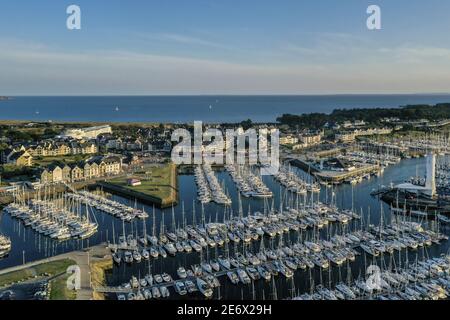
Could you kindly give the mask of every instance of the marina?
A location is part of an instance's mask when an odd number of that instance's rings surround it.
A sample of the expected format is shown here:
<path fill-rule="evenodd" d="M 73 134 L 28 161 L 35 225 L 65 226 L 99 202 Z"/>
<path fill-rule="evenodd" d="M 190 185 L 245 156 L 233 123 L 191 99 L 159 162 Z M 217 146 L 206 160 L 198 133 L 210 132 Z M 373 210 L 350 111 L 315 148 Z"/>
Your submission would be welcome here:
<path fill-rule="evenodd" d="M 265 248 L 262 240 L 258 252 L 251 252 L 248 247 L 244 245 L 241 252 L 235 247 L 234 257 L 229 254 L 230 250 L 224 249 L 225 255 L 220 255 L 215 259 L 200 262 L 187 268 L 181 267 L 177 269 L 178 281 L 166 272 L 162 274 L 148 274 L 138 278 L 133 276 L 130 281 L 115 288 L 101 288 L 102 292 L 118 292 L 118 300 L 135 299 L 149 299 L 153 297 L 159 298 L 158 290 L 172 288 L 181 296 L 201 290 L 191 285 L 202 279 L 212 292 L 221 285 L 220 279 L 224 277 L 234 284 L 248 285 L 259 280 L 271 281 L 272 277 L 282 276 L 287 279 L 292 278 L 296 271 L 315 267 L 321 270 L 354 262 L 358 256 L 365 252 L 373 257 L 381 255 L 392 255 L 396 252 L 411 250 L 416 250 L 420 247 L 437 245 L 442 241 L 448 240 L 448 236 L 429 230 L 424 230 L 419 223 L 402 220 L 398 220 L 391 225 L 369 226 L 355 231 L 342 234 L 336 234 L 330 238 L 311 240 L 307 239 L 300 241 L 302 235 L 297 235 L 297 242 L 288 245 L 284 245 L 281 237 L 277 244 L 270 242 L 270 248 Z M 360 298 L 364 297 L 367 292 L 363 291 Z M 182 288 L 192 288 L 187 291 Z"/>
<path fill-rule="evenodd" d="M 179 253 L 201 253 L 204 248 L 227 247 L 230 242 L 232 246 L 240 243 L 245 245 L 260 241 L 265 237 L 272 238 L 281 235 L 308 229 L 321 229 L 329 223 L 335 223 L 348 224 L 353 218 L 359 218 L 358 214 L 347 211 L 341 211 L 336 208 L 328 206 L 322 203 L 315 203 L 312 207 L 306 206 L 301 209 L 288 209 L 280 213 L 273 210 L 269 211 L 265 214 L 258 212 L 244 216 L 242 211 L 237 217 L 231 216 L 222 222 L 212 222 L 195 225 L 188 225 L 183 228 L 177 228 L 170 232 L 160 232 L 159 238 L 153 235 L 122 235 L 117 245 L 113 243 L 111 247 L 117 257 L 116 262 L 141 262 L 141 257 L 175 256 Z M 134 256 L 140 257 L 136 260 L 132 260 Z M 121 257 L 131 257 L 128 259 L 121 259 Z M 203 214 L 200 220 L 205 221 Z M 163 225 L 160 230 L 165 230 Z M 149 256 L 146 252 L 150 252 Z"/>
<path fill-rule="evenodd" d="M 385 260 L 405 264 L 405 256 L 412 260 L 430 255 L 437 256 L 449 250 L 445 236 L 449 232 L 444 224 L 422 218 L 418 220 L 408 215 L 392 215 L 388 206 L 368 195 L 374 186 L 407 179 L 416 169 L 423 170 L 423 159 L 405 159 L 400 163 L 387 167 L 383 175 L 362 182 L 357 190 L 346 184 L 332 188 L 322 186 L 320 192 L 301 194 L 290 191 L 274 177 L 261 177 L 273 194 L 272 198 L 242 197 L 231 175 L 226 171 L 214 171 L 216 179 L 221 181 L 233 202 L 228 207 L 212 202 L 199 205 L 191 202 L 197 198 L 195 175 L 179 175 L 181 201 L 179 206 L 162 210 L 143 205 L 143 211 L 149 214 L 147 219 L 134 219 L 128 222 L 91 206 L 99 225 L 97 234 L 77 244 L 71 239 L 60 244 L 49 242 L 50 249 L 44 249 L 41 254 L 51 255 L 82 246 L 99 241 L 108 241 L 114 265 L 107 273 L 105 286 L 95 288 L 109 299 L 135 299 L 150 298 L 182 299 L 186 298 L 201 299 L 206 297 L 228 299 L 254 298 L 277 299 L 291 298 L 312 292 L 320 285 L 334 291 L 343 288 L 339 279 L 350 272 L 353 279 L 358 279 L 358 274 L 364 275 L 367 261 L 376 261 L 381 266 Z M 23 237 L 29 232 L 27 227 L 16 225 L 4 211 L 2 223 L 12 226 L 6 234 L 12 239 L 14 252 L 8 256 L 22 259 Z M 75 201 L 74 197 L 60 195 L 59 203 Z M 111 200 L 124 204 L 130 201 L 113 195 Z M 29 243 L 27 247 L 27 257 L 32 253 Z M 371 296 L 363 294 L 355 297 L 363 299 Z M 39 240 L 36 244 L 42 247 L 45 241 Z M 79 198 L 81 207 L 85 207 L 84 200 Z M 0 263 L 11 261 L 6 257 Z M 304 176 L 291 169 L 292 173 Z"/>
<path fill-rule="evenodd" d="M 109 214 L 122 220 L 129 222 L 135 219 L 143 219 L 148 218 L 148 214 L 141 210 L 127 206 L 119 202 L 111 200 L 96 194 L 86 191 L 81 191 L 74 193 L 66 193 L 65 196 L 81 202 L 88 203 L 92 206 L 101 211 Z"/>
<path fill-rule="evenodd" d="M 226 205 L 230 205 L 232 202 L 230 198 L 225 193 L 216 176 L 215 175 L 213 170 L 209 164 L 205 163 L 206 164 L 200 165 L 195 167 L 195 179 L 197 184 L 198 192 L 198 196 L 197 198 L 203 205 L 212 201 L 218 204 Z"/>
<path fill-rule="evenodd" d="M 321 189 L 320 184 L 316 182 L 308 183 L 304 181 L 295 173 L 291 169 L 290 165 L 286 165 L 279 169 L 279 173 L 273 177 L 284 187 L 289 191 L 298 194 L 303 195 L 309 192 L 319 193 Z"/>
<path fill-rule="evenodd" d="M 8 254 L 11 249 L 11 240 L 7 237 L 5 236 L 0 234 L 0 258 L 2 258 L 8 255 Z"/>
<path fill-rule="evenodd" d="M 239 165 L 235 166 L 231 165 L 226 165 L 225 168 L 232 178 L 242 196 L 246 197 L 265 198 L 269 198 L 273 196 L 272 191 L 265 185 L 260 176 L 252 172 L 252 168 L 248 166 Z"/>
<path fill-rule="evenodd" d="M 82 1 L 56 5 L 48 1 L 22 7 L 12 0 L 2 7 L 0 55 L 0 167 L 0 300 L 24 301 L 107 301 L 131 306 L 109 308 L 117 318 L 137 316 L 140 303 L 144 314 L 181 318 L 277 318 L 280 311 L 299 318 L 311 306 L 313 318 L 324 313 L 364 316 L 354 308 L 366 301 L 450 300 L 450 72 L 450 47 L 448 40 L 450 1 L 379 1 L 292 1 L 278 2 L 220 1 L 146 1 L 116 2 Z M 310 301 L 342 301 L 326 309 Z M 412 301 L 401 311 L 415 313 Z M 349 299 L 352 307 L 339 312 Z M 36 317 L 39 305 L 29 309 Z"/>
<path fill-rule="evenodd" d="M 417 261 L 408 265 L 403 268 L 397 268 L 389 270 L 382 270 L 376 280 L 380 284 L 372 285 L 374 283 L 359 279 L 352 282 L 343 282 L 336 285 L 334 291 L 320 285 L 311 293 L 307 293 L 291 298 L 294 300 L 354 300 L 358 299 L 395 300 L 439 300 L 448 299 L 450 287 L 450 278 L 448 274 L 450 271 L 450 256 L 446 255 L 441 257 L 421 261 Z"/>
<path fill-rule="evenodd" d="M 16 199 L 24 199 L 20 196 L 14 196 L 14 202 L 5 207 L 3 211 L 12 217 L 21 221 L 25 227 L 28 227 L 40 234 L 58 241 L 66 241 L 73 238 L 84 239 L 91 237 L 98 230 L 98 223 L 90 217 L 89 205 L 85 205 L 83 210 L 81 203 L 81 199 L 70 201 L 65 197 L 49 199 L 33 199 L 27 202 L 23 201 L 16 201 Z"/>

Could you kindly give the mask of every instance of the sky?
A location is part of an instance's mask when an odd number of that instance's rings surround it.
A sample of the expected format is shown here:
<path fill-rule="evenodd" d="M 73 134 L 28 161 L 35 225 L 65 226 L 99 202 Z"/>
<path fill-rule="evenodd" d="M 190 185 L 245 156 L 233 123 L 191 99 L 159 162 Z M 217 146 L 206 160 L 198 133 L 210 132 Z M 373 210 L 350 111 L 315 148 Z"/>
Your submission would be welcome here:
<path fill-rule="evenodd" d="M 145 95 L 214 94 L 319 94 L 402 93 L 450 93 L 450 0 L 344 0 L 169 0 L 76 0 L 16 1 L 0 0 L 0 95 Z M 66 26 L 66 8 L 73 3 L 81 8 L 81 30 L 68 30 Z M 369 30 L 366 25 L 368 6 L 373 4 L 381 8 L 381 30 Z"/>

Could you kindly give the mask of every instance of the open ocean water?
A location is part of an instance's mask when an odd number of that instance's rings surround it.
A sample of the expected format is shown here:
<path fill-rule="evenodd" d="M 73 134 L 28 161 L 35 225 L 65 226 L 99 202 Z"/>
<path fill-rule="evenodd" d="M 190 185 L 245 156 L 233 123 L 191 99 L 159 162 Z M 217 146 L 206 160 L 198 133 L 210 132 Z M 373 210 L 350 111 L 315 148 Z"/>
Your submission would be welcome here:
<path fill-rule="evenodd" d="M 210 95 L 200 96 L 82 96 L 72 97 L 66 96 L 38 97 L 26 96 L 13 97 L 12 100 L 0 101 L 0 120 L 59 121 L 133 122 L 152 122 L 175 123 L 191 122 L 197 120 L 205 122 L 238 122 L 249 119 L 255 122 L 275 122 L 277 117 L 285 113 L 298 114 L 316 112 L 328 113 L 337 108 L 359 108 L 396 107 L 409 104 L 432 104 L 450 102 L 450 94 L 437 94 L 433 95 L 411 94 L 407 95 L 313 95 L 291 96 L 214 96 Z"/>

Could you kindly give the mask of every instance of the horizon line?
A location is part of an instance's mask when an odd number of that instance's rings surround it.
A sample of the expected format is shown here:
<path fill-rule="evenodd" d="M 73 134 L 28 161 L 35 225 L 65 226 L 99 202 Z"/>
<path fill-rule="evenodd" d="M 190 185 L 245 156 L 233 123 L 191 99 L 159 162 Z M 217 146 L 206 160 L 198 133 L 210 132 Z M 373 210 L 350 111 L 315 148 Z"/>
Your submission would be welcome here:
<path fill-rule="evenodd" d="M 289 96 L 293 97 L 298 96 L 393 96 L 416 95 L 450 95 L 450 92 L 413 92 L 409 93 L 266 93 L 262 94 L 254 93 L 209 93 L 205 94 L 189 93 L 161 94 L 15 94 L 17 95 L 0 94 L 0 97 L 14 98 L 17 97 L 198 97 L 205 96 L 203 97 L 230 96 L 265 96 L 269 97 L 274 96 Z"/>

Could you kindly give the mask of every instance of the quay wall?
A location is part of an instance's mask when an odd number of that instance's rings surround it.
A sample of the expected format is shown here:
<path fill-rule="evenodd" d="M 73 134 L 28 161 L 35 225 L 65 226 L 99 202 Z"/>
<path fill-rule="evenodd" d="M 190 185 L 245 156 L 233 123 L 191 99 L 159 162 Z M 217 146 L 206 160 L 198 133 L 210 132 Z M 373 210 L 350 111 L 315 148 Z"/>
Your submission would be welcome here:
<path fill-rule="evenodd" d="M 163 201 L 163 199 L 139 192 L 125 188 L 106 182 L 98 182 L 97 185 L 102 188 L 106 191 L 131 199 L 136 199 L 144 203 L 153 205 L 154 204 L 160 208 L 165 208 L 169 207 L 178 203 L 175 199 L 171 202 Z"/>
<path fill-rule="evenodd" d="M 289 160 L 292 165 L 301 169 L 306 172 L 309 172 L 318 178 L 324 181 L 335 183 L 340 183 L 344 180 L 348 178 L 356 176 L 379 171 L 379 165 L 369 165 L 350 171 L 343 172 L 339 173 L 337 172 L 332 175 L 326 173 L 328 172 L 323 172 L 318 169 L 302 159 L 297 158 Z"/>
<path fill-rule="evenodd" d="M 355 170 L 343 172 L 335 175 L 330 175 L 325 172 L 319 172 L 315 173 L 315 176 L 322 180 L 335 183 L 341 183 L 346 179 L 370 173 L 378 172 L 379 170 L 379 166 L 377 165 L 369 165 L 364 167 L 355 169 Z"/>
<path fill-rule="evenodd" d="M 303 170 L 306 172 L 310 172 L 313 174 L 319 172 L 319 171 L 316 167 L 312 166 L 308 163 L 307 162 L 297 158 L 298 159 L 293 159 L 289 160 L 289 162 L 290 164 Z"/>
<path fill-rule="evenodd" d="M 100 187 L 109 192 L 131 199 L 136 199 L 146 204 L 155 205 L 160 208 L 167 208 L 178 204 L 178 188 L 177 169 L 175 165 L 172 168 L 172 172 L 170 184 L 170 188 L 172 189 L 171 196 L 164 198 L 157 197 L 152 195 L 137 191 L 110 183 L 106 181 L 100 181 L 90 187 Z"/>

